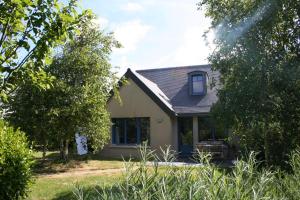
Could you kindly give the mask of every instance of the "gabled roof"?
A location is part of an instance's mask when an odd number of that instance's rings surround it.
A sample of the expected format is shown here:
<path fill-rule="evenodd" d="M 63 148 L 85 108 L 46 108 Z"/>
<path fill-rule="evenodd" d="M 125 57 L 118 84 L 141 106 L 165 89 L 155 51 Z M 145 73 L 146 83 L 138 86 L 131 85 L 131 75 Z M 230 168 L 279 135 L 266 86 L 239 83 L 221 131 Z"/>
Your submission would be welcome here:
<path fill-rule="evenodd" d="M 210 87 L 211 80 L 218 81 L 219 73 L 217 72 L 213 72 L 210 65 L 196 65 L 194 66 L 173 67 L 167 68 L 160 68 L 143 70 L 139 70 L 135 72 L 130 69 L 128 69 L 124 76 L 133 80 L 148 96 L 164 110 L 167 114 L 175 116 L 194 115 L 200 115 L 209 113 L 211 107 L 217 100 L 217 87 Z M 206 73 L 208 77 L 208 82 L 207 91 L 206 95 L 202 96 L 190 96 L 189 91 L 188 74 L 195 71 L 201 71 Z"/>
<path fill-rule="evenodd" d="M 136 83 L 155 103 L 159 105 L 161 109 L 165 111 L 168 115 L 172 116 L 176 115 L 176 114 L 173 109 L 171 103 L 170 105 L 168 97 L 160 90 L 160 89 L 156 84 L 144 77 L 136 72 L 132 71 L 129 67 L 124 75 L 126 79 L 130 79 Z"/>
<path fill-rule="evenodd" d="M 174 111 L 171 104 L 170 105 L 169 99 L 160 89 L 156 84 L 139 74 L 135 72 L 130 70 L 137 78 L 144 83 L 144 85 L 148 87 L 155 96 L 159 98 L 159 100 L 163 102 L 168 108 L 170 110 L 173 112 L 175 112 Z"/>

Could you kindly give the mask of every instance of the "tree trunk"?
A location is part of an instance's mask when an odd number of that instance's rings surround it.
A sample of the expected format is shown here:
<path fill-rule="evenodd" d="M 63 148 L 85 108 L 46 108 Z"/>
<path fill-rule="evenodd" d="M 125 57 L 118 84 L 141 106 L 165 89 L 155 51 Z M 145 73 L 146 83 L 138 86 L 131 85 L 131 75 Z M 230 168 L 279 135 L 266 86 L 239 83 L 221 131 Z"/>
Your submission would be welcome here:
<path fill-rule="evenodd" d="M 65 160 L 66 162 L 68 159 L 69 153 L 68 149 L 69 151 L 69 141 L 68 139 L 64 140 L 62 139 L 60 143 L 60 153 L 61 159 Z"/>
<path fill-rule="evenodd" d="M 69 141 L 67 138 L 64 143 L 63 152 L 63 158 L 66 162 L 68 160 L 69 156 Z"/>
<path fill-rule="evenodd" d="M 46 157 L 47 147 L 47 142 L 43 144 L 43 150 L 42 157 L 44 161 Z"/>
<path fill-rule="evenodd" d="M 60 141 L 60 155 L 61 159 L 64 159 L 64 141 L 62 138 Z"/>
<path fill-rule="evenodd" d="M 69 139 L 65 140 L 64 151 L 63 149 L 64 160 L 68 160 L 69 150 L 68 152 L 69 144 L 69 140 L 67 140 Z"/>

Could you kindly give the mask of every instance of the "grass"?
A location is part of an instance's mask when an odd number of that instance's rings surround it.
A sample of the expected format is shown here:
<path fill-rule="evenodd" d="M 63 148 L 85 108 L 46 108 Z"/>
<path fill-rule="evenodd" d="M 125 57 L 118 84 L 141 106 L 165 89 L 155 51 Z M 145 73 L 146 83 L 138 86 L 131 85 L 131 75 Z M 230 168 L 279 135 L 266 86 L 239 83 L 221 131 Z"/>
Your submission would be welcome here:
<path fill-rule="evenodd" d="M 75 198 L 73 191 L 75 189 L 75 185 L 80 185 L 90 193 L 94 191 L 94 186 L 99 185 L 104 187 L 109 186 L 118 181 L 122 173 L 121 172 L 109 172 L 110 169 L 120 169 L 124 167 L 122 160 L 111 160 L 102 158 L 97 155 L 80 156 L 74 155 L 70 155 L 70 158 L 68 162 L 61 160 L 57 151 L 47 152 L 46 158 L 42 159 L 42 152 L 34 152 L 34 156 L 36 160 L 36 164 L 33 169 L 34 177 L 34 182 L 31 187 L 29 195 L 27 199 L 30 200 L 71 199 Z M 106 170 L 106 173 L 101 173 L 101 170 Z M 90 172 L 92 173 L 81 175 L 85 172 Z"/>
<path fill-rule="evenodd" d="M 32 185 L 30 194 L 29 195 L 28 200 L 54 200 L 74 199 L 75 197 L 73 191 L 76 185 L 80 185 L 85 188 L 90 188 L 88 193 L 92 192 L 94 186 L 99 185 L 104 187 L 109 186 L 116 182 L 122 174 L 105 174 L 107 175 L 102 175 L 94 176 L 96 175 L 85 176 L 73 177 L 55 178 L 41 177 L 37 177 L 34 184 Z"/>

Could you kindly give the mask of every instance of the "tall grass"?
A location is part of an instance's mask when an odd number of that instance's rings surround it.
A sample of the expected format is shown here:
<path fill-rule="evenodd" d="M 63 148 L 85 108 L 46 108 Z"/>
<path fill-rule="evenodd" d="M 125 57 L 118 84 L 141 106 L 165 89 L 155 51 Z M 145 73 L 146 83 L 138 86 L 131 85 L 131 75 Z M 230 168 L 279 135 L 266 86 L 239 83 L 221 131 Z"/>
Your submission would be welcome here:
<path fill-rule="evenodd" d="M 95 188 L 96 192 L 91 195 L 86 194 L 79 186 L 74 192 L 76 199 L 98 199 L 111 200 L 130 199 L 149 200 L 200 199 L 205 199 L 209 200 L 218 199 L 294 199 L 300 199 L 300 151 L 293 152 L 290 157 L 291 173 L 284 172 L 279 170 L 270 170 L 259 168 L 259 164 L 255 159 L 255 154 L 251 153 L 247 159 L 243 160 L 238 160 L 233 168 L 229 171 L 222 170 L 210 162 L 210 155 L 198 152 L 196 158 L 198 162 L 204 164 L 200 166 L 186 166 L 178 167 L 170 166 L 158 167 L 158 161 L 166 161 L 170 162 L 174 161 L 174 155 L 169 148 L 163 152 L 162 159 L 156 157 L 153 151 L 148 151 L 144 146 L 141 150 L 142 159 L 137 165 L 131 162 L 125 162 L 125 171 L 122 178 L 119 182 L 108 188 L 99 186 Z M 147 162 L 154 159 L 154 162 Z"/>

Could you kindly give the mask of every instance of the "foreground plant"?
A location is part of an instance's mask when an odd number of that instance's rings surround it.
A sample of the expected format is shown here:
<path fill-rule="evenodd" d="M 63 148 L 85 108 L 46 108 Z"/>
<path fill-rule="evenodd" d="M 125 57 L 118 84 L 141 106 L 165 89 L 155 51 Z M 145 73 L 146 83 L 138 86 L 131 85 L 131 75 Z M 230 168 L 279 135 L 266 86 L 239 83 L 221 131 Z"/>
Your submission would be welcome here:
<path fill-rule="evenodd" d="M 18 130 L 15 131 L 13 127 L 7 126 L 9 125 L 2 120 L 0 120 L 0 199 L 9 199 L 7 200 L 19 199 L 23 197 L 26 197 L 28 190 L 32 175 L 31 171 L 31 167 L 33 163 L 32 156 L 32 152 L 28 144 L 26 137 L 24 133 Z"/>
<path fill-rule="evenodd" d="M 299 195 L 299 184 L 297 180 L 299 180 L 300 162 L 300 151 L 292 153 L 290 162 L 292 169 L 292 173 L 288 174 L 283 172 L 260 169 L 259 164 L 255 159 L 256 153 L 251 153 L 247 159 L 237 161 L 234 167 L 228 172 L 219 168 L 210 162 L 211 156 L 198 152 L 195 157 L 201 165 L 193 166 L 189 165 L 180 167 L 170 166 L 159 167 L 158 161 L 174 161 L 174 156 L 168 147 L 165 151 L 163 155 L 157 158 L 153 151 L 147 151 L 144 146 L 141 150 L 141 161 L 136 165 L 129 161 L 125 163 L 125 171 L 123 175 L 123 179 L 110 187 L 97 187 L 94 194 L 84 192 L 83 188 L 78 187 L 74 193 L 78 199 L 161 199 L 241 199 L 296 199 Z M 147 161 L 155 159 L 152 163 Z"/>

